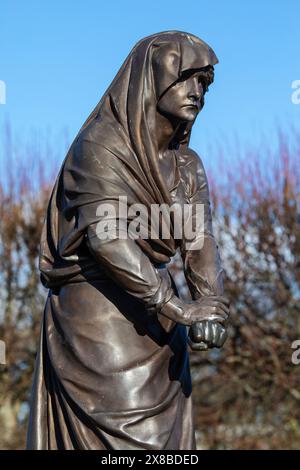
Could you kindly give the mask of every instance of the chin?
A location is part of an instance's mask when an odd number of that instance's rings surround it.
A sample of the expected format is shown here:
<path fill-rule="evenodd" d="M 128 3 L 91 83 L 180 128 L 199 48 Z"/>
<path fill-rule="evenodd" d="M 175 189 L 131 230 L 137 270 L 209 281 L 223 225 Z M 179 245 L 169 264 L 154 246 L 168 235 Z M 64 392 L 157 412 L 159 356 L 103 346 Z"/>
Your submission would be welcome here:
<path fill-rule="evenodd" d="M 189 112 L 182 113 L 181 118 L 183 120 L 189 122 L 193 122 L 196 118 L 198 114 L 196 111 L 187 111 Z"/>
<path fill-rule="evenodd" d="M 184 106 L 179 110 L 178 111 L 178 117 L 183 120 L 186 121 L 191 122 L 195 120 L 199 112 L 197 108 L 193 107 Z"/>

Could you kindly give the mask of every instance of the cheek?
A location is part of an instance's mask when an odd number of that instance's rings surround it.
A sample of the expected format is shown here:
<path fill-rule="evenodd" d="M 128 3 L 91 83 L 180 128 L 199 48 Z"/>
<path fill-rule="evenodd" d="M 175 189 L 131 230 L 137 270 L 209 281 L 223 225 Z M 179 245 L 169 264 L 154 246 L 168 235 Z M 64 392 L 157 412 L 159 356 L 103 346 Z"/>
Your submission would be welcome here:
<path fill-rule="evenodd" d="M 180 103 L 184 102 L 186 100 L 187 96 L 187 88 L 185 84 L 183 83 L 175 89 L 174 88 L 173 94 L 173 98 L 175 102 Z"/>
<path fill-rule="evenodd" d="M 164 95 L 162 99 L 158 104 L 158 110 L 163 112 L 167 112 L 174 115 L 184 115 L 189 112 L 181 107 L 187 102 L 187 88 L 183 82 L 172 88 Z"/>

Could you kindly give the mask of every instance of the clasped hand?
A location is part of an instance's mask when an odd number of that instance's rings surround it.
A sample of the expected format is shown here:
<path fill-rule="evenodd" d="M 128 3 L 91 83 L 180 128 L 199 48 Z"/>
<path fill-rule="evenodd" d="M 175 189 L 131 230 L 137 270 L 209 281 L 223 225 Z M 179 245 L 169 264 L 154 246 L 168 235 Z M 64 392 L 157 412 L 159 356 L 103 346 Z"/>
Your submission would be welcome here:
<path fill-rule="evenodd" d="M 222 296 L 212 296 L 210 297 L 203 297 L 193 303 L 194 307 L 198 303 L 201 307 L 200 311 L 196 314 L 196 310 L 192 316 L 197 315 L 199 319 L 199 313 L 200 313 L 201 319 L 191 323 L 189 334 L 189 343 L 192 350 L 206 350 L 214 347 L 221 348 L 227 339 L 227 332 L 224 326 L 229 316 L 229 300 Z"/>

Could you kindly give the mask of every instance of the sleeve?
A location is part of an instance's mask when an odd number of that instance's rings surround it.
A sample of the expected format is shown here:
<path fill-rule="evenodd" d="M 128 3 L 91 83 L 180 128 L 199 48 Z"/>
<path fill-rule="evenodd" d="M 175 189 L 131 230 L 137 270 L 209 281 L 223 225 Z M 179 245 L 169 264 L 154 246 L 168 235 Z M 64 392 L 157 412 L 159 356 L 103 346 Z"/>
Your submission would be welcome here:
<path fill-rule="evenodd" d="M 130 188 L 124 170 L 124 164 L 117 158 L 112 159 L 110 152 L 86 138 L 78 141 L 73 156 L 68 161 L 64 173 L 64 190 L 67 197 L 67 203 L 64 208 L 65 218 L 70 214 L 76 214 L 75 220 L 74 237 L 79 233 L 83 234 L 86 246 L 93 257 L 101 266 L 109 277 L 121 288 L 144 304 L 150 314 L 155 313 L 173 294 L 170 277 L 162 275 L 155 267 L 134 238 L 119 236 L 119 230 L 127 230 L 127 214 L 125 220 L 119 212 L 120 196 L 126 196 L 128 206 L 135 200 L 134 188 Z M 110 232 L 109 236 L 102 236 L 108 226 Z M 107 205 L 112 209 L 106 212 Z M 69 240 L 73 238 L 69 236 L 68 242 L 70 246 Z"/>
<path fill-rule="evenodd" d="M 143 252 L 134 239 L 129 238 L 123 239 L 118 237 L 103 239 L 97 235 L 97 224 L 92 224 L 87 228 L 86 239 L 87 245 L 91 253 L 102 266 L 110 278 L 120 287 L 143 303 L 149 314 L 156 314 L 160 309 L 173 295 L 170 277 L 161 275 L 151 262 L 147 255 Z"/>
<path fill-rule="evenodd" d="M 187 189 L 187 198 L 189 202 L 193 229 L 193 236 L 188 239 L 185 235 L 185 229 L 182 239 L 180 249 L 184 267 L 184 272 L 189 289 L 193 300 L 208 295 L 223 295 L 223 271 L 217 244 L 213 234 L 209 189 L 207 178 L 202 161 L 197 154 L 192 152 L 193 163 L 192 167 L 194 170 L 188 175 L 190 183 Z"/>

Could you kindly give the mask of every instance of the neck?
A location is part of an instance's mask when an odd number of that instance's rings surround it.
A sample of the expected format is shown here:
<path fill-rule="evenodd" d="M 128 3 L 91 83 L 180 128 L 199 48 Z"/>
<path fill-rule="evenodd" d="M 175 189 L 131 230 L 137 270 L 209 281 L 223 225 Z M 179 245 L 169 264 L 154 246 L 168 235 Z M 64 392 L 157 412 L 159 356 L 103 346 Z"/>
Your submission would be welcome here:
<path fill-rule="evenodd" d="M 157 112 L 156 121 L 156 133 L 158 146 L 159 158 L 162 158 L 164 153 L 169 147 L 169 146 L 176 134 L 180 125 L 180 122 L 172 121 L 163 115 Z"/>

